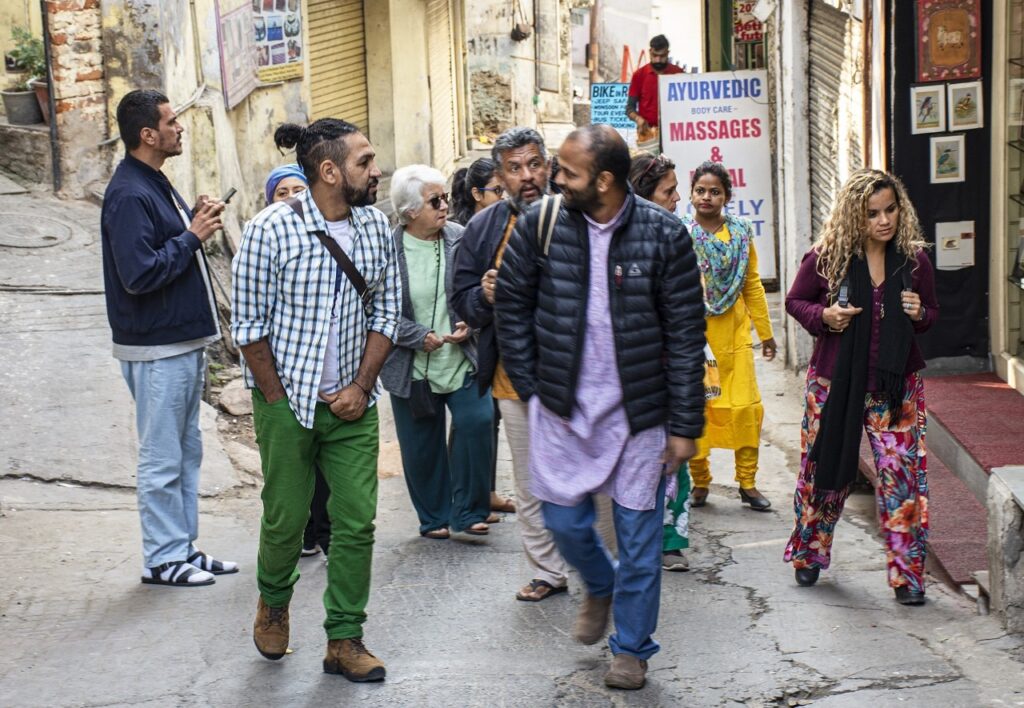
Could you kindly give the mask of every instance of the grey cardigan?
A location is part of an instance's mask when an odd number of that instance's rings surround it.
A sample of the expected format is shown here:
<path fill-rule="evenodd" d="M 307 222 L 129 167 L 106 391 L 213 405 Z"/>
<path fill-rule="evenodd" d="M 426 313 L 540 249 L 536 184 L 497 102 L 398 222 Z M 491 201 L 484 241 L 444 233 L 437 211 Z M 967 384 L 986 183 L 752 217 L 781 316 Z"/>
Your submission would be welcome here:
<path fill-rule="evenodd" d="M 388 392 L 400 398 L 409 398 L 411 383 L 415 353 L 422 350 L 425 337 L 432 330 L 416 321 L 409 288 L 409 273 L 403 245 L 404 227 L 400 225 L 394 228 L 393 233 L 402 286 L 402 308 L 396 343 L 380 373 L 381 383 Z M 447 223 L 443 230 L 445 258 L 445 293 L 450 321 L 453 325 L 460 320 L 450 304 L 453 287 L 455 250 L 462 235 L 463 227 L 453 223 Z M 475 332 L 460 345 L 475 372 L 477 365 L 476 334 Z"/>

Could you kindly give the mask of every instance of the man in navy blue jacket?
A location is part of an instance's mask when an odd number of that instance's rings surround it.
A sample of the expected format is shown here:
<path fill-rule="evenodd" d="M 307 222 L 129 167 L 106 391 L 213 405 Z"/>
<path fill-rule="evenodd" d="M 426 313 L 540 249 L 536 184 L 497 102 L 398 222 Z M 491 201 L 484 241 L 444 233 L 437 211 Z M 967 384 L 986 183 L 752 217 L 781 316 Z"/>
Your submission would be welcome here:
<path fill-rule="evenodd" d="M 216 560 L 193 546 L 198 534 L 198 483 L 202 454 L 199 411 L 204 379 L 205 347 L 221 338 L 203 245 L 220 227 L 224 203 L 201 196 L 194 214 L 161 171 L 165 159 L 182 153 L 181 127 L 167 97 L 153 90 L 134 90 L 125 95 L 117 107 L 118 126 L 127 154 L 114 173 L 105 194 L 101 219 L 102 247 L 107 311 L 113 337 L 113 351 L 134 398 L 139 442 L 137 494 L 142 530 L 144 560 L 142 583 L 191 587 L 213 584 L 215 574 L 238 572 L 237 563 Z"/>

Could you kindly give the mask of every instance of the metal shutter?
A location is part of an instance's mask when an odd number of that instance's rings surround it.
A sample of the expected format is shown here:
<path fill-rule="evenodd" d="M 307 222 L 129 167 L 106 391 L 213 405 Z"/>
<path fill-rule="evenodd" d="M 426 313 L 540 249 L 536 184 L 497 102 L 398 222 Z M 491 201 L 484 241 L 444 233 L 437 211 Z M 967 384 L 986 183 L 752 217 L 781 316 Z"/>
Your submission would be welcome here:
<path fill-rule="evenodd" d="M 846 29 L 847 15 L 827 5 L 821 0 L 812 0 L 809 7 L 809 135 L 812 237 L 816 239 L 831 209 L 835 195 L 839 187 L 839 112 L 841 79 L 846 43 Z"/>
<path fill-rule="evenodd" d="M 431 113 L 432 160 L 434 166 L 443 172 L 449 172 L 457 156 L 456 112 L 453 50 L 455 45 L 452 28 L 450 0 L 427 0 L 427 44 Z"/>
<path fill-rule="evenodd" d="M 368 135 L 368 111 L 365 37 L 362 0 L 308 0 L 307 7 L 311 97 L 311 119 L 332 117 L 352 122 Z"/>

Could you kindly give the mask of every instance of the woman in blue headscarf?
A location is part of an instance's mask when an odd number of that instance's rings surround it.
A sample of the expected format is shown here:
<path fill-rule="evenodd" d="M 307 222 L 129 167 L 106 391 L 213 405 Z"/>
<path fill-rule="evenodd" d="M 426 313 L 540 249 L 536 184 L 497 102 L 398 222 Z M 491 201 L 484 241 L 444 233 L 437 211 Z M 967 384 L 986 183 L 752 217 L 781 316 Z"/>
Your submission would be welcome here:
<path fill-rule="evenodd" d="M 312 556 L 321 551 L 327 556 L 330 538 L 330 523 L 326 508 L 329 490 L 325 480 L 317 467 L 315 478 L 314 494 L 310 509 L 310 518 L 305 529 L 301 556 Z M 301 168 L 296 164 L 288 164 L 274 168 L 268 176 L 265 185 L 265 197 L 267 205 L 287 199 L 300 193 L 308 188 L 308 182 Z"/>

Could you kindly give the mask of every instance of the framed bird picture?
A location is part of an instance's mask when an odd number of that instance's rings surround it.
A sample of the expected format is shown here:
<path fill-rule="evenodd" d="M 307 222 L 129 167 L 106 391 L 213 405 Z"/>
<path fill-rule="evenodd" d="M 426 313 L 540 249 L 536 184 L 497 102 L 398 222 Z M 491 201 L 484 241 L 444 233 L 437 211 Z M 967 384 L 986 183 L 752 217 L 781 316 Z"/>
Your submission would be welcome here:
<path fill-rule="evenodd" d="M 911 106 L 911 134 L 946 132 L 946 91 L 943 85 L 933 85 L 910 86 Z"/>
<path fill-rule="evenodd" d="M 965 181 L 965 138 L 963 134 L 938 136 L 930 138 L 930 183 L 935 184 L 961 182 Z"/>
<path fill-rule="evenodd" d="M 947 84 L 949 117 L 948 124 L 951 131 L 982 128 L 984 123 L 983 114 L 982 81 L 977 81 Z"/>

